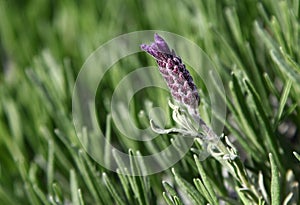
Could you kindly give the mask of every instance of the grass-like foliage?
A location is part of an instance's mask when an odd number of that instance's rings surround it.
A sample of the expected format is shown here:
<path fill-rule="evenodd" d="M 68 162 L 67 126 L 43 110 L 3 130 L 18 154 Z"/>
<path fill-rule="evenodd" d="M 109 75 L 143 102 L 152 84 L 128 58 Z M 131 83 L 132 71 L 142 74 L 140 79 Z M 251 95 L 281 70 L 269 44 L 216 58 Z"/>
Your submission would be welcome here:
<path fill-rule="evenodd" d="M 237 0 L 145 1 L 138 0 L 120 1 L 47 1 L 33 0 L 21 2 L 0 0 L 0 7 L 0 181 L 0 204 L 161 204 L 273 204 L 299 204 L 300 152 L 300 4 L 300 0 L 251 0 L 241 1 Z M 227 114 L 225 121 L 224 136 L 218 144 L 218 150 L 204 161 L 199 160 L 198 152 L 202 148 L 199 140 L 195 140 L 191 150 L 173 167 L 160 173 L 149 176 L 128 176 L 109 171 L 97 164 L 83 149 L 75 133 L 72 118 L 72 95 L 75 79 L 84 61 L 99 45 L 123 33 L 147 29 L 165 30 L 184 36 L 199 45 L 207 54 L 221 76 L 226 92 L 219 94 L 226 99 Z M 157 152 L 172 143 L 178 147 L 172 139 L 179 136 L 164 134 L 148 144 L 127 139 L 118 130 L 111 117 L 110 102 L 113 91 L 120 80 L 135 68 L 154 64 L 144 52 L 121 60 L 113 66 L 99 86 L 95 107 L 100 110 L 98 124 L 105 132 L 105 137 L 119 149 L 133 156 Z M 131 116 L 139 127 L 149 127 L 148 110 L 157 105 L 163 106 L 170 116 L 166 123 L 170 128 L 175 124 L 171 116 L 172 110 L 168 108 L 169 93 L 159 89 L 150 89 L 135 95 L 130 104 Z M 201 88 L 199 112 L 204 121 L 209 124 L 211 113 L 209 97 L 200 78 L 193 76 L 196 85 Z M 132 160 L 132 170 L 140 173 L 144 168 L 142 163 Z M 120 170 L 125 169 L 117 158 Z"/>

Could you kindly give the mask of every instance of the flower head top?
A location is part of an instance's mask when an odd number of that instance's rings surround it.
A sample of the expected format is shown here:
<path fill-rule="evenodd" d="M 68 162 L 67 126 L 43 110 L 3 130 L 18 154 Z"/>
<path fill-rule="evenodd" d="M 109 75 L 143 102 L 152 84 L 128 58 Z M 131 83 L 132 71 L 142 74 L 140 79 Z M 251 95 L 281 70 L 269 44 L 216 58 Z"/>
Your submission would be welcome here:
<path fill-rule="evenodd" d="M 183 64 L 181 58 L 175 54 L 174 50 L 171 51 L 168 45 L 160 35 L 156 34 L 154 36 L 154 42 L 150 45 L 142 44 L 141 49 L 145 51 L 151 55 L 155 58 L 159 68 L 160 73 L 164 78 L 169 88 L 174 99 L 187 107 L 189 113 L 193 115 L 197 115 L 198 113 L 197 108 L 200 102 L 200 98 L 197 89 L 191 76 L 189 72 L 186 68 L 185 64 Z"/>

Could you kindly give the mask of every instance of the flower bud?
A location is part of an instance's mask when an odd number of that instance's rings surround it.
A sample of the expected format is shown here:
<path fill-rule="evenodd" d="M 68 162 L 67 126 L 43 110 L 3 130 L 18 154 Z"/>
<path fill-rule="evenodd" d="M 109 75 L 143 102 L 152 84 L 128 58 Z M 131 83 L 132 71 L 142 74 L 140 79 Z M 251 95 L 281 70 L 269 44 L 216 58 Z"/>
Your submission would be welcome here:
<path fill-rule="evenodd" d="M 190 114 L 194 115 L 198 113 L 197 108 L 200 102 L 200 98 L 197 89 L 191 76 L 185 65 L 182 61 L 180 57 L 176 55 L 174 50 L 171 51 L 168 45 L 164 40 L 164 39 L 157 34 L 154 34 L 154 42 L 150 45 L 142 44 L 141 49 L 145 51 L 155 58 L 159 68 L 159 70 L 170 90 L 171 94 L 175 100 L 181 103 L 186 106 Z"/>

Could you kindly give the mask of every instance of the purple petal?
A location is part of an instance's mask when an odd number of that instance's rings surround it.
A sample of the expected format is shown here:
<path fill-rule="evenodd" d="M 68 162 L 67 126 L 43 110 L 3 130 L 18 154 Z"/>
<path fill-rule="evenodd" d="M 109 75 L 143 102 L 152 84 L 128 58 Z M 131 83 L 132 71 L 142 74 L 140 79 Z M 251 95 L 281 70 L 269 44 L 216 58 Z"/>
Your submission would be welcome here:
<path fill-rule="evenodd" d="M 142 47 L 140 48 L 154 57 L 154 58 L 158 58 L 157 49 L 155 44 L 153 43 L 150 45 L 143 44 L 139 47 Z"/>
<path fill-rule="evenodd" d="M 167 43 L 166 43 L 162 37 L 155 33 L 154 37 L 155 43 L 157 47 L 159 50 L 160 51 L 167 54 L 171 54 L 171 52 L 169 48 Z"/>
<path fill-rule="evenodd" d="M 147 52 L 148 52 L 150 46 L 145 44 L 142 44 L 140 47 L 141 49 Z"/>

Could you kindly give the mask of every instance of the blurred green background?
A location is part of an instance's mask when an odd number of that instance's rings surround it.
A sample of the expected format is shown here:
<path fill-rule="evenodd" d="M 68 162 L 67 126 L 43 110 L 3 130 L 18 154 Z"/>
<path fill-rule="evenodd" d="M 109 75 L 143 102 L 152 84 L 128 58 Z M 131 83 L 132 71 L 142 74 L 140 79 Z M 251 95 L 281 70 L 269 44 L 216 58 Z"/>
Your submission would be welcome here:
<path fill-rule="evenodd" d="M 153 1 L 132 0 L 126 1 L 78 1 L 31 0 L 27 1 L 7 0 L 0 0 L 0 196 L 0 204 L 178 204 L 183 203 L 188 204 L 205 203 L 209 201 L 206 196 L 193 185 L 193 178 L 199 177 L 199 171 L 194 161 L 192 152 L 174 166 L 178 172 L 176 176 L 170 170 L 148 177 L 128 177 L 109 172 L 97 164 L 83 151 L 74 131 L 71 113 L 71 103 L 72 91 L 77 74 L 88 56 L 102 44 L 121 34 L 141 30 L 162 30 L 172 32 L 187 38 L 199 45 L 208 55 L 221 75 L 226 91 L 228 114 L 224 131 L 235 143 L 259 193 L 268 205 L 272 198 L 270 165 L 268 156 L 271 152 L 279 169 L 281 191 L 277 194 L 280 202 L 284 201 L 289 193 L 293 193 L 289 200 L 290 204 L 297 204 L 299 192 L 297 182 L 300 178 L 299 164 L 294 156 L 292 151 L 299 151 L 299 133 L 300 117 L 299 113 L 300 95 L 300 47 L 299 0 L 278 1 L 264 0 L 229 0 L 219 1 L 215 0 Z M 159 138 L 150 146 L 124 139 L 111 121 L 108 103 L 114 88 L 122 77 L 138 66 L 155 65 L 146 54 L 142 53 L 114 65 L 120 69 L 114 69 L 108 74 L 99 88 L 104 90 L 103 95 L 98 97 L 96 106 L 104 109 L 106 114 L 99 116 L 100 126 L 106 130 L 106 135 L 118 146 L 124 150 L 158 150 L 171 143 L 168 137 Z M 244 202 L 237 188 L 240 184 L 233 179 L 221 175 L 222 165 L 212 158 L 203 162 L 204 170 L 214 186 L 216 196 L 229 204 L 240 204 Z M 138 115 L 139 111 L 155 104 L 164 105 L 167 111 L 167 92 L 160 90 L 150 90 L 148 95 L 139 93 L 134 99 L 132 105 L 133 115 L 140 127 L 149 126 L 148 117 Z M 200 111 L 205 121 L 210 117 L 210 107 L 208 98 L 203 91 Z M 259 172 L 264 175 L 266 194 L 260 189 L 258 183 Z M 162 180 L 167 180 L 174 188 L 168 187 Z M 163 194 L 163 190 L 168 194 L 170 201 Z M 196 76 L 196 85 L 201 85 Z M 174 124 L 170 118 L 168 125 Z"/>

